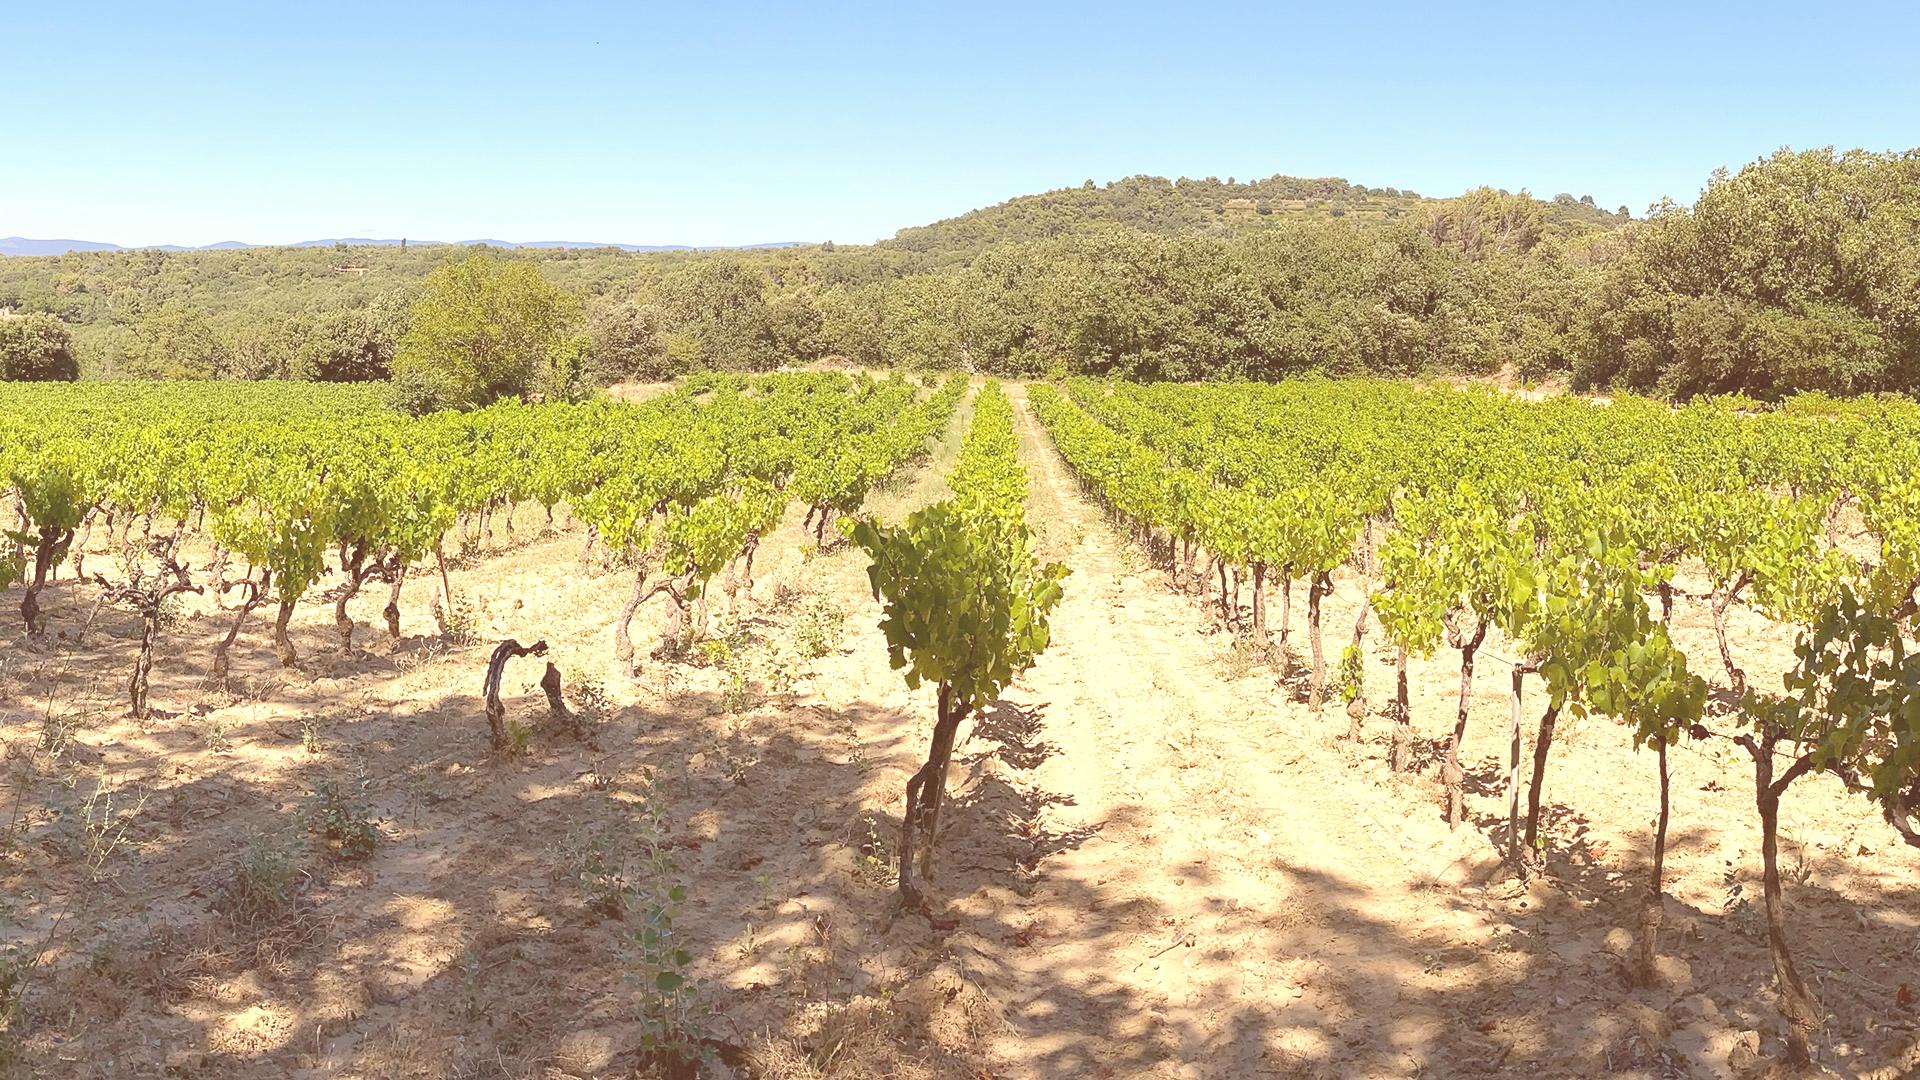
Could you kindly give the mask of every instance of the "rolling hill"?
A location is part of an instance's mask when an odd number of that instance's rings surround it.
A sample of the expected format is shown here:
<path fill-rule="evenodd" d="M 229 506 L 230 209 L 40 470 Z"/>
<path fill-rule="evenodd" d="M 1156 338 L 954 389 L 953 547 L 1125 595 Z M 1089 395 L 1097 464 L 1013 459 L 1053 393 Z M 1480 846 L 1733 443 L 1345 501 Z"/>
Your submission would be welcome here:
<path fill-rule="evenodd" d="M 1101 185 L 1092 183 L 1026 196 L 925 225 L 903 229 L 880 246 L 932 255 L 965 255 L 995 244 L 1075 234 L 1103 225 L 1116 225 L 1153 233 L 1234 235 L 1291 220 L 1335 218 L 1364 224 L 1390 222 L 1446 201 L 1395 188 L 1371 188 L 1341 179 L 1277 176 L 1250 182 L 1135 176 Z M 1568 195 L 1540 203 L 1548 227 L 1569 231 L 1611 227 L 1628 219 Z"/>

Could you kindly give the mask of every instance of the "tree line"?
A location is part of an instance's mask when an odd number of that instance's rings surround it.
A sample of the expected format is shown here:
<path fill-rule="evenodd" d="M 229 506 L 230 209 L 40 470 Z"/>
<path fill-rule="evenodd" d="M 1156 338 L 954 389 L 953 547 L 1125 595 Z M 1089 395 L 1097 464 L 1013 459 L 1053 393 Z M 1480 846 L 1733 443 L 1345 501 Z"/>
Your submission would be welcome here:
<path fill-rule="evenodd" d="M 877 367 L 964 368 L 994 375 L 1095 374 L 1141 379 L 1276 379 L 1298 374 L 1495 374 L 1665 395 L 1912 392 L 1920 380 L 1920 152 L 1815 151 L 1782 150 L 1733 172 L 1717 171 L 1693 206 L 1664 201 L 1639 221 L 1566 194 L 1547 201 L 1484 187 L 1445 201 L 1332 181 L 1167 181 L 1147 177 L 1026 197 L 872 244 L 715 252 L 483 251 L 483 264 L 536 288 L 495 291 L 546 309 L 580 385 L 836 360 Z M 438 270 L 445 277 L 464 252 L 421 247 L 114 253 L 0 261 L 0 309 L 53 317 L 71 340 L 38 321 L 33 346 L 72 356 L 71 365 L 25 356 L 4 370 L 109 377 L 388 379 Z"/>

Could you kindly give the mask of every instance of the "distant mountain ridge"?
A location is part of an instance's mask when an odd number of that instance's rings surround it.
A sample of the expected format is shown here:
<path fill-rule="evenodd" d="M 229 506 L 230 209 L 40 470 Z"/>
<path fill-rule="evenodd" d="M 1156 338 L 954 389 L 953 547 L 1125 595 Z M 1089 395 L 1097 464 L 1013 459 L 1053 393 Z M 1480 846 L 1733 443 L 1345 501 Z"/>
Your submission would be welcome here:
<path fill-rule="evenodd" d="M 926 224 L 903 228 L 875 246 L 941 262 L 965 259 L 989 246 L 1077 234 L 1114 226 L 1164 235 L 1240 235 L 1304 220 L 1342 219 L 1357 226 L 1377 225 L 1431 212 L 1454 201 L 1454 197 L 1433 197 L 1394 187 L 1371 187 L 1336 177 L 1296 177 L 1284 175 L 1248 180 L 1135 175 L 1097 185 L 1091 179 L 1077 186 L 1020 196 Z M 487 246 L 508 249 L 602 249 L 638 253 L 778 249 L 813 245 L 815 241 L 785 241 L 735 245 L 658 245 L 558 240 L 518 242 L 480 238 L 453 242 L 352 237 L 319 239 L 274 245 L 256 245 L 232 240 L 202 246 L 154 245 L 130 247 L 104 242 L 66 239 L 38 240 L 15 236 L 0 238 L 0 256 L 57 256 L 62 254 L 138 250 L 182 252 L 267 248 L 308 248 L 336 246 Z M 1544 200 L 1522 191 L 1520 195 L 1538 207 L 1540 224 L 1551 232 L 1570 233 L 1615 227 L 1630 219 L 1625 207 L 1614 213 L 1597 206 L 1590 197 L 1562 194 Z"/>
<path fill-rule="evenodd" d="M 252 244 L 232 240 L 197 246 L 165 245 L 124 246 L 107 242 L 61 239 L 36 239 L 11 236 L 0 238 L 0 256 L 45 256 L 81 252 L 152 251 L 175 252 L 232 250 L 279 247 L 325 247 L 340 244 L 351 246 L 477 246 L 536 249 L 616 249 L 631 252 L 768 249 L 807 246 L 811 241 L 784 241 L 737 245 L 645 245 L 618 243 L 553 240 L 514 242 L 495 239 L 451 241 L 351 238 L 333 238 L 302 241 L 288 244 Z"/>

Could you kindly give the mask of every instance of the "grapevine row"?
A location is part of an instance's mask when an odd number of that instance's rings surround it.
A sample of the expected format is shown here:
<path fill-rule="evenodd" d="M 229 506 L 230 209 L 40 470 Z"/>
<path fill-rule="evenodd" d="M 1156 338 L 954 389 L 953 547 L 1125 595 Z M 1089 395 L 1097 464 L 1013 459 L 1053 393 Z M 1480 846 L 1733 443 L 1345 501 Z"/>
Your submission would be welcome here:
<path fill-rule="evenodd" d="M 1411 764 L 1405 663 L 1448 646 L 1461 654 L 1461 693 L 1442 773 L 1453 823 L 1461 818 L 1459 745 L 1466 732 L 1475 657 L 1494 630 L 1513 647 L 1508 857 L 1525 870 L 1538 863 L 1541 796 L 1557 723 L 1564 714 L 1611 716 L 1656 757 L 1662 793 L 1642 968 L 1651 970 L 1667 822 L 1667 749 L 1682 737 L 1733 739 L 1754 759 L 1771 941 L 1792 1046 L 1803 1055 L 1816 1011 L 1787 950 L 1776 860 L 1778 799 L 1806 772 L 1827 772 L 1873 801 L 1906 842 L 1920 845 L 1920 666 L 1911 648 L 1916 601 L 1920 411 L 1910 401 L 1799 399 L 1776 411 L 1738 400 L 1705 401 L 1680 409 L 1628 398 L 1605 405 L 1568 397 L 1533 403 L 1498 394 L 1383 382 L 1306 382 L 1276 386 L 1113 386 L 1077 379 L 1064 392 L 1035 386 L 1030 397 L 1064 458 L 1096 494 L 1164 552 L 1177 583 L 1185 584 L 1194 547 L 1218 574 L 1222 620 L 1237 624 L 1240 577 L 1253 579 L 1252 636 L 1265 645 L 1263 588 L 1276 570 L 1285 596 L 1296 578 L 1308 581 L 1314 708 L 1326 688 L 1317 612 L 1342 565 L 1360 578 L 1363 604 L 1342 669 L 1355 733 L 1366 703 L 1359 649 L 1369 615 L 1377 617 L 1398 660 L 1392 767 Z M 1776 692 L 1750 687 L 1727 634 L 1727 611 L 1740 604 L 1800 630 L 1799 665 Z M 1701 578 L 1731 692 L 1709 708 L 1707 686 L 1667 633 L 1681 568 Z M 1521 689 L 1529 677 L 1544 686 L 1523 826 L 1519 799 Z"/>
<path fill-rule="evenodd" d="M 0 561 L 0 584 L 23 582 L 22 613 L 31 633 L 45 630 L 38 596 L 69 556 L 79 577 L 91 536 L 102 528 L 144 582 L 189 582 L 179 543 L 187 533 L 204 533 L 213 551 L 201 588 L 239 599 L 230 633 L 213 658 L 214 677 L 226 675 L 228 651 L 257 606 L 275 604 L 273 640 L 283 665 L 298 662 L 287 628 L 295 607 L 328 576 L 343 650 L 354 648 L 346 604 L 370 580 L 389 582 L 388 630 L 398 635 L 400 590 L 411 568 L 433 564 L 440 588 L 433 602 L 443 633 L 453 613 L 443 550 L 451 534 L 490 531 L 492 515 L 532 502 L 551 514 L 563 505 L 584 522 L 603 556 L 665 578 L 680 613 L 721 565 L 745 557 L 792 500 L 802 500 L 822 518 L 857 507 L 872 486 L 914 457 L 946 422 L 966 385 L 956 377 L 926 397 L 908 380 L 822 375 L 779 375 L 757 378 L 709 377 L 650 402 L 524 405 L 511 401 L 476 411 L 411 418 L 382 409 L 377 397 L 353 388 L 319 388 L 308 384 L 9 386 L 0 389 L 0 482 L 13 497 L 17 526 Z M 617 648 L 628 653 L 622 621 Z"/>

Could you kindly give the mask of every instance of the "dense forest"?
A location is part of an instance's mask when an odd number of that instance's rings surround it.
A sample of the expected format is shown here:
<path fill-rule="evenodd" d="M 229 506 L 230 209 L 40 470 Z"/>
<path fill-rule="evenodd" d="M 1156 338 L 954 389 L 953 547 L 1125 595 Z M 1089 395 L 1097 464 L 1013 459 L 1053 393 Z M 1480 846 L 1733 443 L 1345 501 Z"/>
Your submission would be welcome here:
<path fill-rule="evenodd" d="M 862 365 L 966 369 L 1004 375 L 1114 374 L 1143 379 L 1279 378 L 1299 374 L 1497 374 L 1663 394 L 1915 391 L 1920 374 L 1920 152 L 1780 151 L 1733 172 L 1718 171 L 1692 206 L 1663 201 L 1640 220 L 1566 193 L 1548 200 L 1483 187 L 1446 200 L 1330 179 L 1199 180 L 1141 177 L 1030 196 L 915 229 L 882 243 L 713 252 L 488 249 L 490 259 L 530 265 L 572 299 L 586 373 L 599 382 L 661 378 L 701 369 L 759 369 L 837 359 Z M 386 378 L 401 349 L 427 274 L 466 255 L 465 249 L 421 245 L 184 252 L 124 251 L 0 259 L 0 308 L 6 377 Z"/>

